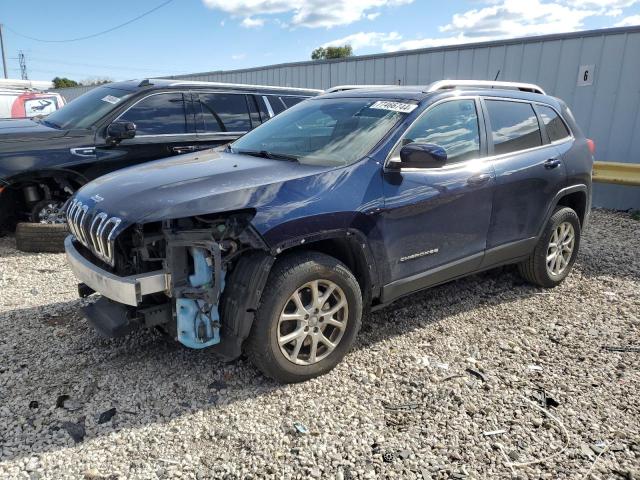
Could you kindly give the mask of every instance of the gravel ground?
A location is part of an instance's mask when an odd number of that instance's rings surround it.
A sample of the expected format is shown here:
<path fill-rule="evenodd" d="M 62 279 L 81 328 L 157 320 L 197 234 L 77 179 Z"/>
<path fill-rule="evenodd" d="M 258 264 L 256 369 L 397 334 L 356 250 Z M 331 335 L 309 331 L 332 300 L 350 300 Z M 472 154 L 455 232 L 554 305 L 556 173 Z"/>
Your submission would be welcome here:
<path fill-rule="evenodd" d="M 578 479 L 583 478 L 640 479 L 640 352 L 606 351 L 603 346 L 640 346 L 640 223 L 623 214 L 595 211 L 575 270 L 562 286 L 550 292 L 524 284 L 511 268 L 499 269 L 413 295 L 365 318 L 357 346 L 333 373 L 303 384 L 282 387 L 262 377 L 246 360 L 223 365 L 206 352 L 190 351 L 163 337 L 144 331 L 114 341 L 99 338 L 77 312 L 83 301 L 75 299 L 75 282 L 61 255 L 22 254 L 14 251 L 12 239 L 0 239 L 0 477 L 5 478 L 135 478 L 148 479 L 163 478 L 519 478 Z"/>

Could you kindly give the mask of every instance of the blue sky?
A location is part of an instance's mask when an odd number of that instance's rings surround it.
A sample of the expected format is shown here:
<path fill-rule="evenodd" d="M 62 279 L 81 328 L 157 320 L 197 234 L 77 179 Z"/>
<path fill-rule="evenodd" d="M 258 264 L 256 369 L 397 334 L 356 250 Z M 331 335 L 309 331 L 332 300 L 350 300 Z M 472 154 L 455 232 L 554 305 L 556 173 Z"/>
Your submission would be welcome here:
<path fill-rule="evenodd" d="M 248 67 L 310 59 L 311 50 L 322 45 L 351 43 L 356 55 L 451 44 L 628 25 L 640 25 L 640 0 L 457 0 L 436 2 L 419 0 L 175 0 L 145 17 L 120 29 L 91 39 L 74 42 L 52 43 L 30 40 L 22 35 L 48 40 L 63 40 L 92 34 L 121 24 L 161 4 L 164 0 L 111 0 L 107 2 L 80 0 L 0 0 L 0 22 L 5 25 L 4 36 L 10 78 L 19 78 L 18 50 L 25 52 L 30 79 L 42 80 L 65 76 L 80 81 L 92 78 L 107 78 L 115 80 Z"/>

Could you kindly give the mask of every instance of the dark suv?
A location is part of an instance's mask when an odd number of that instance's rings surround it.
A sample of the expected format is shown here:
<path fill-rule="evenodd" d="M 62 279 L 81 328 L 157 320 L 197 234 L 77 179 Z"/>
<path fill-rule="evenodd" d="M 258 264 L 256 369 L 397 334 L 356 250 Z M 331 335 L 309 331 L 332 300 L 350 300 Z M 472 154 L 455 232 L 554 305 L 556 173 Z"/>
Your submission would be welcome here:
<path fill-rule="evenodd" d="M 81 185 L 106 173 L 125 167 L 165 157 L 209 148 L 236 140 L 241 135 L 302 100 L 321 92 L 316 90 L 154 79 L 113 83 L 93 89 L 59 110 L 43 118 L 0 121 L 0 228 L 12 229 L 16 221 L 27 221 L 50 224 L 64 222 L 63 204 Z"/>
<path fill-rule="evenodd" d="M 379 308 L 406 294 L 500 265 L 517 264 L 524 278 L 538 286 L 555 287 L 570 273 L 590 208 L 593 143 L 584 137 L 566 105 L 534 85 L 496 82 L 448 81 L 421 87 L 387 87 L 334 91 L 299 104 L 218 152 L 208 151 L 150 163 L 110 174 L 83 187 L 74 197 L 67 214 L 72 235 L 65 242 L 69 262 L 79 280 L 82 297 L 98 291 L 103 297 L 85 309 L 86 317 L 103 334 L 120 335 L 140 326 L 161 328 L 189 348 L 209 347 L 228 360 L 245 351 L 262 372 L 282 382 L 296 382 L 322 374 L 334 367 L 351 348 L 367 308 Z"/>

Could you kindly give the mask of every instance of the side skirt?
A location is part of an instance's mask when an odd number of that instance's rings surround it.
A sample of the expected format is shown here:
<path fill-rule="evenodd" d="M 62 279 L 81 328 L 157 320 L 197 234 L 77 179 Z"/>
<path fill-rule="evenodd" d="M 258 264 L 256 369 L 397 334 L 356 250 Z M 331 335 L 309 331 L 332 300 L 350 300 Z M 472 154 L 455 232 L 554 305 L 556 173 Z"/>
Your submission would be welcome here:
<path fill-rule="evenodd" d="M 397 280 L 382 287 L 380 304 L 374 306 L 373 311 L 381 308 L 399 298 L 421 290 L 446 283 L 460 278 L 504 265 L 516 263 L 525 259 L 531 254 L 537 242 L 537 236 L 495 247 L 482 253 L 478 253 L 413 276 Z M 477 262 L 482 259 L 480 263 Z"/>

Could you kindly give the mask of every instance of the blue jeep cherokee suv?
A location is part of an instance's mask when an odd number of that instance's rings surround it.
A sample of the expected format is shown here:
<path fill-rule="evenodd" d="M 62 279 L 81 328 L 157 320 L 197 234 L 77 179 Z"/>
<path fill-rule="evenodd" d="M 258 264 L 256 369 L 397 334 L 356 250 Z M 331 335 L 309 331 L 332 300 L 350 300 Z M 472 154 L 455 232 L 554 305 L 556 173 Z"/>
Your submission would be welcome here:
<path fill-rule="evenodd" d="M 239 139 L 223 151 L 203 151 L 113 172 L 81 188 L 70 205 L 67 216 L 72 235 L 65 242 L 69 262 L 80 282 L 80 296 L 101 292 L 102 298 L 85 308 L 86 318 L 105 335 L 120 335 L 140 326 L 161 328 L 189 348 L 209 347 L 228 360 L 245 351 L 263 373 L 285 383 L 300 381 L 328 372 L 344 357 L 355 340 L 364 311 L 382 306 L 406 294 L 500 265 L 518 264 L 524 279 L 544 287 L 554 287 L 564 280 L 573 266 L 590 206 L 593 143 L 583 135 L 566 105 L 534 85 L 493 82 L 449 81 L 421 87 L 340 88 L 297 105 Z"/>

